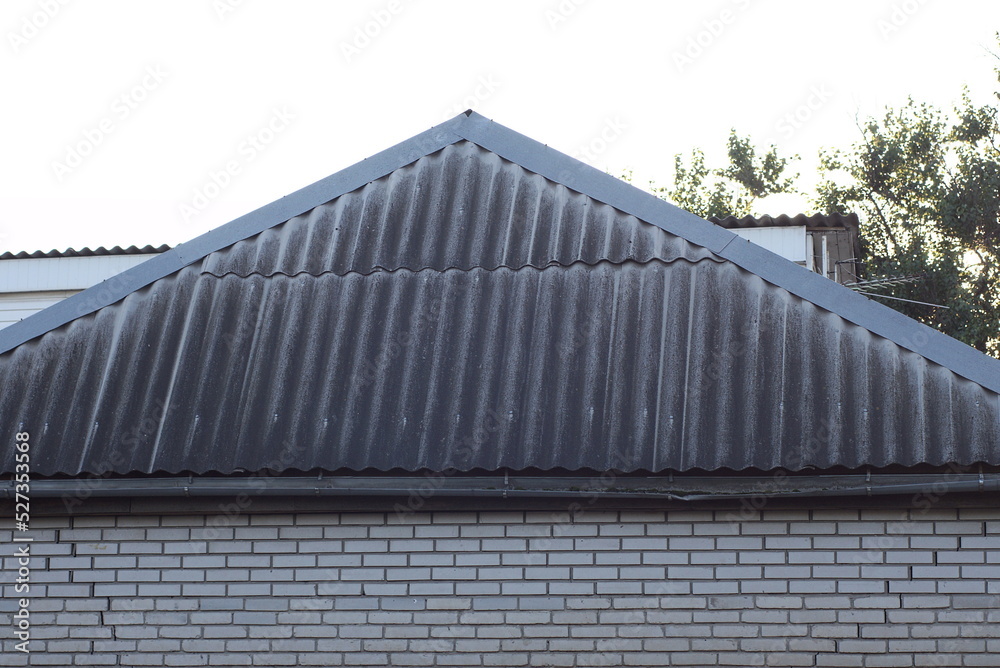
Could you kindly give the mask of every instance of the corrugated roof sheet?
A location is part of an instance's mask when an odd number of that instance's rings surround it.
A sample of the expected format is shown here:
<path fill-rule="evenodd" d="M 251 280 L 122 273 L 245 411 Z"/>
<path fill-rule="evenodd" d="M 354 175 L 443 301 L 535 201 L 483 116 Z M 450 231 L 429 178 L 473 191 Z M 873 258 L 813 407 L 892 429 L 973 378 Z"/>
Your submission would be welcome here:
<path fill-rule="evenodd" d="M 708 251 L 595 200 L 555 184 L 469 142 L 460 142 L 397 170 L 379 180 L 223 250 L 208 255 L 203 270 L 216 276 L 260 274 L 274 275 L 371 273 L 375 271 L 521 268 L 584 263 L 687 259 L 694 261 L 713 255 Z"/>
<path fill-rule="evenodd" d="M 856 229 L 860 226 L 857 214 L 852 213 L 848 214 L 839 213 L 825 214 L 818 213 L 809 216 L 798 214 L 794 216 L 784 215 L 772 216 L 768 215 L 739 217 L 733 216 L 708 218 L 709 221 L 728 229 L 763 227 L 777 227 L 804 226 L 810 228 L 833 228 Z"/>
<path fill-rule="evenodd" d="M 767 252 L 721 243 L 718 251 L 688 239 L 716 239 L 696 220 L 689 235 L 664 230 L 593 197 L 587 187 L 567 188 L 476 143 L 461 139 L 408 160 L 333 199 L 186 262 L 184 267 L 148 281 L 87 314 L 21 343 L 0 358 L 0 415 L 33 433 L 32 466 L 37 475 L 326 469 L 593 470 L 788 469 L 987 462 L 1000 465 L 1000 394 L 930 359 L 966 353 L 943 349 L 932 335 L 903 345 L 854 322 L 868 317 L 850 293 L 840 314 L 793 293 L 814 290 L 809 280 L 851 293 L 788 262 L 772 267 Z M 787 264 L 806 287 L 780 287 Z M 0 470 L 13 470 L 13 450 L 0 454 Z M 996 376 L 1000 361 L 977 365 L 987 377 Z"/>
<path fill-rule="evenodd" d="M 0 254 L 0 260 L 46 258 L 76 257 L 122 255 L 154 254 L 167 252 L 171 247 L 165 244 L 156 247 L 149 245 L 138 247 L 134 245 L 124 248 L 120 246 L 115 246 L 109 249 L 102 246 L 94 249 L 87 247 L 79 249 L 68 248 L 64 251 L 52 250 L 46 252 L 38 250 L 31 252 L 25 251 L 15 252 L 7 251 Z"/>

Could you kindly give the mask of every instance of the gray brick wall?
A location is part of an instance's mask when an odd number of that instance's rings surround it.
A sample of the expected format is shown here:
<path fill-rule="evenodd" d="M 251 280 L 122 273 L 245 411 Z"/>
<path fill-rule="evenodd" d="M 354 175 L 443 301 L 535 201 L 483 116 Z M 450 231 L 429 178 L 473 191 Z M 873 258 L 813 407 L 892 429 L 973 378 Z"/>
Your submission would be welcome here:
<path fill-rule="evenodd" d="M 918 510 L 625 511 L 549 512 L 460 512 L 283 514 L 41 517 L 33 519 L 32 665 L 73 666 L 387 665 L 402 666 L 1000 666 L 1000 509 L 938 508 Z M 0 523 L 5 594 L 0 611 L 1 665 L 25 665 L 25 656 L 12 651 L 13 575 L 11 522 Z"/>

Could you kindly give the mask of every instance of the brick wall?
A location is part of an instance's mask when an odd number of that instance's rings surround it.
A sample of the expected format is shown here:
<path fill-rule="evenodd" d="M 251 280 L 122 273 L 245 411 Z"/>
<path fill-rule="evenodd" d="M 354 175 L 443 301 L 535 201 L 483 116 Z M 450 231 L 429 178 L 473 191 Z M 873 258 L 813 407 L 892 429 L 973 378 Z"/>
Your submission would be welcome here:
<path fill-rule="evenodd" d="M 1000 509 L 934 508 L 927 510 L 780 510 L 746 513 L 727 511 L 586 511 L 573 518 L 554 512 L 276 514 L 40 517 L 34 519 L 31 665 L 396 665 L 573 666 L 615 665 L 748 666 L 1000 666 Z M 25 665 L 25 656 L 13 651 L 11 619 L 16 597 L 7 584 L 0 618 L 4 665 Z M 10 522 L 0 527 L 5 556 L 12 554 Z M 4 583 L 13 580 L 17 564 L 5 558 Z"/>

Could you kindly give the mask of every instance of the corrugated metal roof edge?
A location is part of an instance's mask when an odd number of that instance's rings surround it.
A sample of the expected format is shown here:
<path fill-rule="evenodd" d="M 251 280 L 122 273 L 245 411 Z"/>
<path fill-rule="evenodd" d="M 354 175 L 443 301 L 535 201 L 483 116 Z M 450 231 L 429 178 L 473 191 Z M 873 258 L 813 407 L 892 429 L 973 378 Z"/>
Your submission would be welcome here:
<path fill-rule="evenodd" d="M 614 207 L 709 250 L 777 286 L 924 357 L 992 391 L 1000 394 L 1000 362 L 950 337 L 791 262 L 728 231 L 584 163 L 480 115 L 470 110 L 358 163 L 198 237 L 0 331 L 0 354 L 84 315 L 121 300 L 125 296 L 212 253 L 286 221 L 458 141 L 465 139 L 548 179 Z"/>
<path fill-rule="evenodd" d="M 55 249 L 46 252 L 41 250 L 31 251 L 21 251 L 17 252 L 7 251 L 0 253 L 0 260 L 27 259 L 45 259 L 108 256 L 156 254 L 168 251 L 171 247 L 165 243 L 155 247 L 148 244 L 142 247 L 132 245 L 127 247 L 115 246 L 111 248 L 100 246 L 96 248 L 84 247 L 79 249 L 69 248 L 62 251 Z"/>
<path fill-rule="evenodd" d="M 712 216 L 706 219 L 727 229 L 742 228 L 804 226 L 808 228 L 833 229 L 856 229 L 861 225 L 856 213 L 837 213 L 827 214 L 819 213 L 808 215 L 802 213 L 792 216 L 785 214 L 774 216 L 769 215 L 736 217 L 731 215 L 724 217 Z"/>

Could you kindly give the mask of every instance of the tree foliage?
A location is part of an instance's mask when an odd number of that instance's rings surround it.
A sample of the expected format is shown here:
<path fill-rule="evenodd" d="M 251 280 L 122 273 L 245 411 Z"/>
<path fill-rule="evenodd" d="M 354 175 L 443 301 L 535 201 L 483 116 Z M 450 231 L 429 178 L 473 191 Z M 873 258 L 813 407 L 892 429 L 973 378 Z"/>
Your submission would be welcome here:
<path fill-rule="evenodd" d="M 1000 351 L 1000 238 L 1000 154 L 996 107 L 974 105 L 967 93 L 952 114 L 912 100 L 901 109 L 890 110 L 880 119 L 868 119 L 861 127 L 862 140 L 846 150 L 822 151 L 820 168 L 823 179 L 812 202 L 824 212 L 849 211 L 859 213 L 866 279 L 905 275 L 923 276 L 920 280 L 879 291 L 895 300 L 883 300 L 890 306 L 988 353 Z M 910 302 L 920 302 L 949 307 L 943 308 Z"/>
<path fill-rule="evenodd" d="M 723 217 L 731 215 L 742 217 L 752 213 L 754 203 L 759 199 L 775 193 L 792 192 L 794 177 L 783 177 L 788 160 L 778 156 L 777 149 L 773 146 L 759 158 L 749 137 L 739 137 L 733 129 L 728 140 L 728 165 L 722 168 L 710 169 L 706 166 L 704 152 L 694 148 L 690 157 L 690 164 L 686 164 L 681 155 L 675 156 L 675 175 L 673 187 L 654 188 L 654 192 L 683 208 L 705 218 L 716 216 Z"/>
<path fill-rule="evenodd" d="M 875 299 L 996 357 L 1000 351 L 1000 128 L 997 106 L 973 104 L 967 90 L 956 108 L 950 112 L 911 100 L 900 109 L 889 109 L 882 118 L 870 118 L 859 126 L 861 139 L 850 147 L 820 151 L 820 182 L 810 200 L 818 212 L 857 213 L 861 222 L 862 278 L 872 280 L 904 276 L 920 277 L 910 282 L 866 289 L 879 295 Z M 740 138 L 733 130 L 728 140 L 728 166 L 710 170 L 700 149 L 692 152 L 689 162 L 676 155 L 673 187 L 654 188 L 655 193 L 703 217 L 752 214 L 756 200 L 774 193 L 793 192 L 794 178 L 783 175 L 789 161 L 779 157 L 773 146 L 759 158 L 749 138 Z"/>

